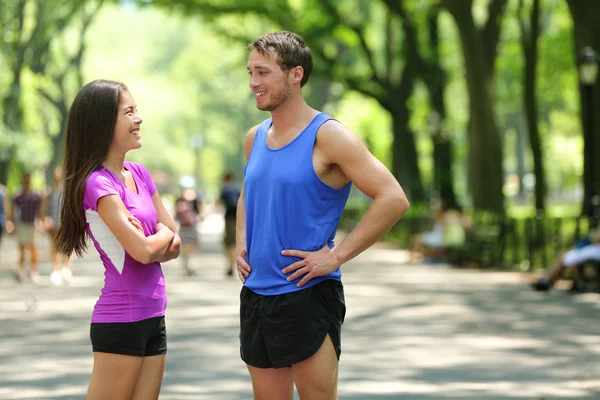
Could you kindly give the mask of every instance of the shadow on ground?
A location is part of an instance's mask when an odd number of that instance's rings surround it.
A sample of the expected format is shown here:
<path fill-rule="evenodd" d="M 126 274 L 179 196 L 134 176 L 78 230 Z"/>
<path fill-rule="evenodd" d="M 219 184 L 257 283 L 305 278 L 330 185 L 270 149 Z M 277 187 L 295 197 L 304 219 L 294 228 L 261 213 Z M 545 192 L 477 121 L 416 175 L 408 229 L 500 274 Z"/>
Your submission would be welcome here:
<path fill-rule="evenodd" d="M 408 399 L 415 400 L 453 399 L 600 399 L 600 297 L 595 294 L 572 296 L 559 290 L 546 294 L 531 292 L 520 274 L 508 272 L 483 272 L 451 269 L 444 266 L 404 265 L 401 251 L 375 247 L 343 268 L 348 312 L 343 331 L 343 350 L 340 370 L 339 399 L 366 400 Z M 37 287 L 28 282 L 19 286 L 12 277 L 9 246 L 14 243 L 6 241 L 1 249 L 0 280 L 0 399 L 84 399 L 92 363 L 89 335 L 89 317 L 102 283 L 102 269 L 95 253 L 74 263 L 75 276 L 69 287 L 52 287 L 46 276 Z M 219 239 L 214 231 L 203 235 L 203 253 L 197 260 L 198 276 L 184 277 L 177 261 L 164 264 L 169 294 L 168 319 L 169 351 L 161 399 L 252 399 L 250 382 L 239 356 L 238 333 L 239 282 L 225 277 Z M 41 265 L 41 272 L 47 276 L 50 268 L 46 262 Z"/>

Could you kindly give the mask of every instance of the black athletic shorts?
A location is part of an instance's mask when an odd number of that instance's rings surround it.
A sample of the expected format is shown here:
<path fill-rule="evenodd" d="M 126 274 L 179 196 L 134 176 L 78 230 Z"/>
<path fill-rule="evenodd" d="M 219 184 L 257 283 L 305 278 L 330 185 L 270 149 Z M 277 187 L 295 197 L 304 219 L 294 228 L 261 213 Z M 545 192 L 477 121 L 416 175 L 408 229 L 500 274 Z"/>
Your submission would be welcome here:
<path fill-rule="evenodd" d="M 167 352 L 167 340 L 165 318 L 162 316 L 129 323 L 91 323 L 90 334 L 92 344 L 93 352 L 99 352 L 119 354 L 143 357 L 164 354 Z"/>
<path fill-rule="evenodd" d="M 244 286 L 240 294 L 240 351 L 242 360 L 248 365 L 259 368 L 276 368 L 289 367 L 309 358 L 319 350 L 329 333 L 339 360 L 341 352 L 341 328 L 346 311 L 343 287 L 341 282 L 329 279 L 306 289 L 286 294 L 271 296 L 260 296 Z"/>

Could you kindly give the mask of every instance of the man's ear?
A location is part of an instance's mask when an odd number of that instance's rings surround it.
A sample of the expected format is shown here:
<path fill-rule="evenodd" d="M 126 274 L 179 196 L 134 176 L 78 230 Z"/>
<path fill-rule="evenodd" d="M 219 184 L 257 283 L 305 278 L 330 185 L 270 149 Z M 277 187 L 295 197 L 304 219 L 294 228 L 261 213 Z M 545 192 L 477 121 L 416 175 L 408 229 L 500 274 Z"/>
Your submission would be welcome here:
<path fill-rule="evenodd" d="M 298 83 L 298 84 L 302 81 L 304 73 L 304 71 L 302 67 L 301 66 L 297 66 L 292 69 L 293 84 L 294 83 Z"/>

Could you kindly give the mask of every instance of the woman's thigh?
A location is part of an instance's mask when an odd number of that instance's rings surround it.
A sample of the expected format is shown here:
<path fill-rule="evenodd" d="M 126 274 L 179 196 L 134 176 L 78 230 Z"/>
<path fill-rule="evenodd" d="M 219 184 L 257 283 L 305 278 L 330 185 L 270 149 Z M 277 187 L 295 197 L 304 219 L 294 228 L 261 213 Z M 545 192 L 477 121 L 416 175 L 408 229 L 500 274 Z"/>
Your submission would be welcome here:
<path fill-rule="evenodd" d="M 94 365 L 86 399 L 89 400 L 102 400 L 106 399 L 117 400 L 129 400 L 133 392 L 143 361 L 143 357 L 125 355 L 109 353 L 94 352 Z"/>
<path fill-rule="evenodd" d="M 162 383 L 166 359 L 166 354 L 162 354 L 158 355 L 144 357 L 131 400 L 149 400 L 158 399 Z"/>

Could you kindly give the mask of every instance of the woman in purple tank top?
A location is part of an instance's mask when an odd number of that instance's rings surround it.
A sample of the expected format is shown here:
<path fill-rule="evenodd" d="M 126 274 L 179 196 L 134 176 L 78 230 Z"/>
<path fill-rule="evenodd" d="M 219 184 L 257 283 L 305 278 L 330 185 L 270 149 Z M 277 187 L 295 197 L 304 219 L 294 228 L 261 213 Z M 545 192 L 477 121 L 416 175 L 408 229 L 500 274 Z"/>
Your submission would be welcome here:
<path fill-rule="evenodd" d="M 105 268 L 105 282 L 92 314 L 90 333 L 94 358 L 94 365 L 86 399 L 157 399 L 160 391 L 166 358 L 166 330 L 164 317 L 167 300 L 161 263 L 178 257 L 181 242 L 174 223 L 165 208 L 148 171 L 141 164 L 124 161 L 127 152 L 141 147 L 140 126 L 143 120 L 138 116 L 135 101 L 124 84 L 97 79 L 83 87 L 77 95 L 70 109 L 67 126 L 61 223 L 56 240 L 56 251 L 66 255 L 74 253 L 81 257 L 86 248 L 86 236 L 92 241 Z"/>

